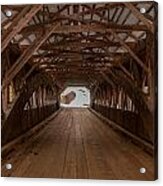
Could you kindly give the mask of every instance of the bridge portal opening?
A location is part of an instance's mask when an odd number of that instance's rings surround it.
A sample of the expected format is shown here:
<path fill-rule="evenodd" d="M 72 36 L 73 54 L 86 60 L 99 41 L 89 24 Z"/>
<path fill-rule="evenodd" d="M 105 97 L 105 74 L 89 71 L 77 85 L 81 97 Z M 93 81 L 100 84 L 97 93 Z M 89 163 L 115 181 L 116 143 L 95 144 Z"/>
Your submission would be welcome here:
<path fill-rule="evenodd" d="M 87 88 L 83 86 L 67 86 L 69 87 L 65 88 L 63 92 L 61 93 L 60 98 L 60 106 L 62 107 L 79 108 L 77 107 L 82 108 L 86 108 L 90 106 L 90 90 Z"/>

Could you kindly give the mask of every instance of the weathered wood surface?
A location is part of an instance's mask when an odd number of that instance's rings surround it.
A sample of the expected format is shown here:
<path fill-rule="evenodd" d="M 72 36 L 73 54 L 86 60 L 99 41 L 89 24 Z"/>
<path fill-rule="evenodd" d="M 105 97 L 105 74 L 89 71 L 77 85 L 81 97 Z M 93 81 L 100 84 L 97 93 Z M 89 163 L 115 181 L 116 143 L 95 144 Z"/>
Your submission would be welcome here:
<path fill-rule="evenodd" d="M 13 151 L 11 151 L 9 155 L 2 160 L 2 176 L 25 177 L 43 177 L 66 178 L 80 178 L 103 179 L 129 179 L 152 180 L 154 179 L 154 159 L 140 148 L 131 143 L 130 140 L 117 133 L 107 125 L 106 125 L 97 117 L 87 109 L 65 109 L 59 113 L 59 115 L 49 122 L 49 123 L 46 127 L 33 137 L 19 146 L 15 146 Z M 5 163 L 12 163 L 14 169 L 6 170 L 5 168 Z M 145 167 L 147 171 L 145 174 L 140 174 L 139 170 L 141 167 Z"/>
<path fill-rule="evenodd" d="M 2 36 L 2 41 L 1 52 L 5 51 L 4 50 L 7 46 L 13 37 L 20 32 L 22 28 L 24 28 L 27 24 L 32 18 L 42 7 L 42 5 L 35 5 L 31 6 L 29 5 L 27 6 L 26 6 L 22 9 L 20 13 L 18 13 L 18 14 L 12 22 L 12 23 L 8 29 L 7 30 L 4 36 Z"/>
<path fill-rule="evenodd" d="M 30 59 L 34 52 L 36 52 L 39 48 L 48 38 L 51 34 L 54 29 L 55 31 L 55 28 L 59 25 L 51 25 L 51 26 L 44 34 L 39 37 L 41 38 L 35 39 L 37 40 L 33 42 L 32 46 L 28 47 L 17 60 L 14 64 L 8 71 L 6 75 L 6 77 L 4 81 L 4 84 L 1 86 L 6 87 L 16 75 L 23 67 L 28 61 Z"/>

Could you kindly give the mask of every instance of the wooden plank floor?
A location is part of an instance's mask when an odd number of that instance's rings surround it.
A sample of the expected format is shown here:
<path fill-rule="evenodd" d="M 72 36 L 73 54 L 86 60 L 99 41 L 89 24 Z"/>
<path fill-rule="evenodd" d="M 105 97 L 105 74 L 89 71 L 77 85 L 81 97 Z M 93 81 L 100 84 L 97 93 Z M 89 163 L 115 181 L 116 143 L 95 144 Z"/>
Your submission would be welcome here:
<path fill-rule="evenodd" d="M 6 157 L 2 161 L 2 176 L 25 177 L 73 178 L 107 179 L 129 179 L 152 180 L 154 179 L 154 163 L 153 158 L 141 149 L 119 134 L 107 125 L 105 124 L 91 112 L 87 109 L 63 109 L 59 114 L 59 115 L 49 122 L 47 126 L 32 138 L 17 147 Z M 6 170 L 5 165 L 7 163 L 11 163 L 13 167 L 11 170 Z M 141 174 L 138 170 L 142 167 L 145 167 L 147 171 L 145 174 Z"/>

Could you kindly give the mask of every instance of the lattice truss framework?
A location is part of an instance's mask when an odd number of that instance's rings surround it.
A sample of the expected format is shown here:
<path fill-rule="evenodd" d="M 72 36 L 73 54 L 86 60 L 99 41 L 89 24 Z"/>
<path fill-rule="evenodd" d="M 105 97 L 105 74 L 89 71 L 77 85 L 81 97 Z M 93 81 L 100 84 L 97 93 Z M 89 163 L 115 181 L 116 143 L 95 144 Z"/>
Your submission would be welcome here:
<path fill-rule="evenodd" d="M 49 76 L 54 83 L 62 90 L 68 85 L 83 85 L 88 87 L 94 92 L 98 90 L 98 86 L 102 81 L 106 81 L 112 88 L 118 84 L 120 79 L 125 82 L 122 84 L 128 88 L 130 82 L 133 88 L 141 93 L 146 102 L 152 103 L 148 100 L 153 93 L 154 86 L 151 80 L 154 74 L 154 58 L 153 49 L 155 45 L 153 38 L 155 33 L 156 15 L 155 2 L 141 2 L 137 3 L 119 3 L 97 4 L 82 4 L 40 5 L 6 5 L 2 6 L 2 55 L 11 46 L 17 45 L 21 54 L 15 62 L 5 70 L 1 88 L 4 88 L 12 82 L 27 63 L 31 66 L 25 77 L 29 76 L 33 71 L 37 70 Z M 12 17 L 6 17 L 5 13 L 8 9 L 12 11 Z M 140 8 L 146 8 L 145 14 L 140 13 Z M 142 90 L 145 86 L 149 88 L 147 94 Z"/>

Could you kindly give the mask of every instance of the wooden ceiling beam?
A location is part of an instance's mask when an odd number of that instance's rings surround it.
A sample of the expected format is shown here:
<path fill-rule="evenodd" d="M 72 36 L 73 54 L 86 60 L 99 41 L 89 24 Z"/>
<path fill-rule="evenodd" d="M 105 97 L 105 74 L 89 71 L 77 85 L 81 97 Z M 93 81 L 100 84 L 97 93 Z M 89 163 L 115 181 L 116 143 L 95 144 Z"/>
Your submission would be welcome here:
<path fill-rule="evenodd" d="M 52 33 L 58 26 L 59 24 L 54 25 L 56 26 L 52 25 L 50 26 L 52 27 L 48 27 L 50 28 L 46 30 L 46 31 L 40 38 L 35 40 L 33 44 L 27 48 L 17 60 L 11 68 L 7 71 L 5 80 L 4 80 L 2 88 L 6 87 L 13 79 L 17 74 L 23 67 L 28 61 L 32 56 L 34 52 L 36 52 L 39 48 L 48 38 Z"/>
<path fill-rule="evenodd" d="M 56 73 L 56 74 L 60 73 L 65 76 L 67 74 L 73 74 L 71 73 L 75 74 L 78 73 L 82 75 L 82 74 L 89 73 L 95 74 L 96 73 L 101 73 L 99 72 L 103 71 L 107 72 L 110 68 L 111 67 L 95 67 L 97 68 L 93 67 L 94 68 L 90 67 L 65 67 L 57 68 L 51 67 L 47 67 L 43 70 L 45 70 L 45 72 L 51 72 L 49 71 Z"/>
<path fill-rule="evenodd" d="M 79 57 L 80 60 L 89 60 L 89 59 L 91 60 L 96 58 L 107 57 L 114 57 L 112 58 L 121 57 L 129 57 L 128 53 L 121 53 L 109 52 L 109 54 L 103 53 L 99 53 L 95 52 L 93 53 L 79 52 L 81 53 L 77 52 L 73 52 L 74 51 L 70 52 L 66 52 L 68 53 L 64 52 L 63 53 L 61 52 L 54 52 L 48 53 L 44 55 L 44 58 L 59 57 L 65 59 L 69 59 L 67 58 L 74 59 L 76 61 L 77 61 Z M 36 59 L 42 57 L 42 55 L 38 54 L 36 54 L 32 56 L 34 57 L 32 58 Z M 82 55 L 86 55 L 84 56 L 85 58 L 83 59 Z M 104 60 L 104 62 L 107 61 L 109 60 Z"/>
<path fill-rule="evenodd" d="M 68 5 L 65 5 L 60 9 L 55 12 L 51 12 L 49 11 L 49 7 L 45 5 L 44 4 L 44 8 L 46 6 L 47 11 L 44 11 L 43 13 L 43 11 L 38 13 L 41 15 L 42 15 L 46 16 L 44 15 L 49 16 L 47 17 L 51 19 L 59 15 L 64 11 L 70 7 L 70 5 L 66 4 Z"/>
<path fill-rule="evenodd" d="M 118 42 L 106 42 L 102 40 L 100 41 L 88 42 L 84 42 L 80 41 L 79 42 L 77 41 L 73 42 L 65 41 L 64 43 L 58 44 L 45 44 L 40 47 L 41 50 L 61 50 L 65 49 L 66 51 L 66 48 L 71 48 L 71 49 L 73 48 L 77 50 L 81 49 L 82 48 L 99 48 L 108 47 L 112 47 L 117 46 L 115 47 L 119 47 L 122 45 Z M 135 42 L 126 42 L 126 44 L 130 47 L 134 49 L 135 47 L 140 46 Z M 28 45 L 20 45 L 20 48 L 23 50 L 30 46 Z"/>
<path fill-rule="evenodd" d="M 153 23 L 142 14 L 132 3 L 127 3 L 129 2 L 125 3 L 124 3 L 126 7 L 130 10 L 131 10 L 131 11 L 135 17 L 141 21 L 143 23 L 145 24 L 143 25 L 146 25 L 150 32 L 151 31 L 153 34 L 154 32 L 154 27 Z"/>
<path fill-rule="evenodd" d="M 139 40 L 142 36 L 143 34 L 144 36 L 145 32 L 140 36 L 136 39 L 137 38 L 132 36 L 134 35 L 130 32 L 128 32 L 128 35 L 125 35 L 127 36 L 123 39 L 126 40 L 130 37 L 135 38 L 133 39 Z M 126 23 L 127 19 L 130 14 L 130 10 L 121 24 L 122 24 L 122 25 Z M 151 7 L 149 8 L 145 11 L 148 12 L 149 11 Z M 139 25 L 141 21 L 139 19 L 139 22 L 137 24 Z M 151 6 L 152 6 L 153 2 L 151 2 Z M 135 3 L 135 5 L 136 5 L 136 4 Z M 116 50 L 117 50 L 117 49 L 116 48 Z"/>
<path fill-rule="evenodd" d="M 143 62 L 133 51 L 125 42 L 126 41 L 123 41 L 112 29 L 110 32 L 114 37 L 114 38 L 118 40 L 123 47 L 127 49 L 127 50 L 134 60 L 143 68 L 145 72 L 149 72 L 149 69 L 148 68 Z"/>
<path fill-rule="evenodd" d="M 88 63 L 90 64 L 86 63 L 75 63 L 77 64 L 73 63 L 61 64 L 55 64 L 49 63 L 43 62 L 45 63 L 41 63 L 39 67 L 42 69 L 45 68 L 52 68 L 59 69 L 66 68 L 64 69 L 70 68 L 70 69 L 75 67 L 78 68 L 93 68 L 93 69 L 97 67 L 97 68 L 101 67 L 102 68 L 106 67 L 107 68 L 111 66 L 110 63 L 101 64 L 101 62 L 97 62 L 92 64 Z"/>
<path fill-rule="evenodd" d="M 66 73 L 66 71 L 68 72 L 72 70 L 72 71 L 75 70 L 73 71 L 77 70 L 75 71 L 81 70 L 85 70 L 83 71 L 87 70 L 94 71 L 98 70 L 97 71 L 101 69 L 104 70 L 110 69 L 110 66 L 103 65 L 101 66 L 95 66 L 97 65 L 92 66 L 94 65 L 90 66 L 75 65 L 59 66 L 55 66 L 49 65 L 43 68 L 46 69 L 53 69 L 55 71 L 62 71 L 63 69 L 63 73 L 65 71 Z"/>
<path fill-rule="evenodd" d="M 33 6 L 27 5 L 29 6 L 25 6 L 21 12 L 16 16 L 12 22 L 12 23 L 5 33 L 2 37 L 2 39 L 1 52 L 5 51 L 4 50 L 7 46 L 13 37 L 23 29 L 32 18 L 42 7 L 42 5 L 31 5 Z"/>
<path fill-rule="evenodd" d="M 128 36 L 127 34 L 126 37 L 125 36 L 124 41 L 128 39 L 130 37 L 134 38 L 137 42 L 138 40 L 138 39 L 142 38 L 141 37 L 137 38 L 134 36 L 133 36 L 132 32 L 128 32 Z M 126 22 L 128 18 L 131 13 L 131 11 L 129 11 L 126 15 L 124 20 L 122 21 L 121 25 L 124 25 Z M 139 20 L 137 24 L 138 25 L 139 25 L 141 21 Z M 148 11 L 150 8 L 145 11 L 149 12 Z M 132 3 L 133 5 L 135 4 L 133 3 Z M 124 9 L 126 7 L 125 5 Z M 145 34 L 145 33 L 146 32 L 142 33 Z M 115 52 L 117 50 L 116 48 Z M 137 5 L 136 3 L 135 5 Z M 152 6 L 152 3 L 151 4 Z"/>
<path fill-rule="evenodd" d="M 111 29 L 115 31 L 116 32 L 121 32 L 138 31 L 147 31 L 147 27 L 143 25 L 123 25 L 111 24 L 107 26 L 105 25 L 100 25 L 100 22 L 99 24 L 95 24 L 89 25 L 91 24 L 79 25 L 63 25 L 58 27 L 53 33 L 56 34 L 68 34 L 73 33 L 90 32 L 94 32 L 105 33 L 109 31 Z M 49 24 L 40 24 L 36 25 L 31 25 L 24 28 L 21 33 L 24 34 L 30 33 L 28 34 L 34 33 L 38 33 L 43 30 L 45 30 L 48 25 L 49 27 Z"/>
<path fill-rule="evenodd" d="M 2 5 L 1 8 L 3 11 L 8 10 L 18 11 L 22 11 L 22 9 L 23 9 L 27 6 L 25 5 Z"/>

